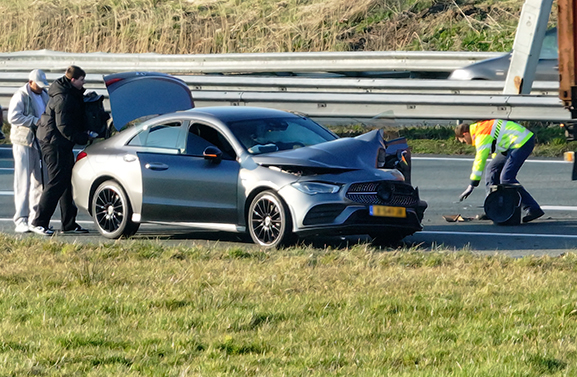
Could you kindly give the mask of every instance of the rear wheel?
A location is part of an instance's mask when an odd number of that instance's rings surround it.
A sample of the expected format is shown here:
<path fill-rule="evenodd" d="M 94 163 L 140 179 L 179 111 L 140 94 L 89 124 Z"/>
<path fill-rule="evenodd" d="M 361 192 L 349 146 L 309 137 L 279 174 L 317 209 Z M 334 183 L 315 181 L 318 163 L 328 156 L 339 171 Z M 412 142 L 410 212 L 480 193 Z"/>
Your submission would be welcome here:
<path fill-rule="evenodd" d="M 254 243 L 267 247 L 272 247 L 287 246 L 293 243 L 296 238 L 292 232 L 290 214 L 286 206 L 277 194 L 272 191 L 263 191 L 256 196 L 252 201 L 249 208 L 247 220 L 250 235 Z"/>
<path fill-rule="evenodd" d="M 91 209 L 95 224 L 99 232 L 105 237 L 115 239 L 123 236 L 128 237 L 134 235 L 139 227 L 139 223 L 136 223 L 131 220 L 133 212 L 127 196 L 121 185 L 114 181 L 110 180 L 103 183 L 98 187 L 93 196 Z"/>

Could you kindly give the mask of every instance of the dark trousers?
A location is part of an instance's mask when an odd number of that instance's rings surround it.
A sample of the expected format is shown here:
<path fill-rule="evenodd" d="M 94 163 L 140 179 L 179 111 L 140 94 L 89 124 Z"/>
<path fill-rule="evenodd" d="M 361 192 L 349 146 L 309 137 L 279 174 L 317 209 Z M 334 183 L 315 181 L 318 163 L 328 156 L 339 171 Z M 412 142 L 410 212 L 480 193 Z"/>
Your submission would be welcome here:
<path fill-rule="evenodd" d="M 494 157 L 487 167 L 486 175 L 485 177 L 487 188 L 492 185 L 501 184 L 511 184 L 520 183 L 517 179 L 517 175 L 522 165 L 532 152 L 534 147 L 534 135 L 520 148 L 508 150 L 505 154 L 499 153 Z M 541 208 L 535 200 L 523 187 L 519 191 L 521 198 L 523 209 L 528 209 L 535 210 Z"/>
<path fill-rule="evenodd" d="M 78 211 L 73 201 L 71 179 L 74 162 L 74 155 L 72 149 L 56 146 L 50 144 L 40 143 L 42 157 L 47 174 L 48 180 L 44 187 L 38 208 L 38 212 L 36 218 L 32 221 L 32 225 L 47 228 L 58 204 L 60 204 L 61 214 L 61 230 L 71 230 L 76 228 L 76 216 Z"/>

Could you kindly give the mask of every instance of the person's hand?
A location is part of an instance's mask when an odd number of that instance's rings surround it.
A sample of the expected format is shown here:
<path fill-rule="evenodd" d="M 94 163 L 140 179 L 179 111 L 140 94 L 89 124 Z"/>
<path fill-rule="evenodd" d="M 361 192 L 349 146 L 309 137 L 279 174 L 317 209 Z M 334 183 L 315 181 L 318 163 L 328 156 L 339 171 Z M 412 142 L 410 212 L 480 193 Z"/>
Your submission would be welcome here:
<path fill-rule="evenodd" d="M 459 201 L 463 201 L 465 199 L 473 192 L 475 186 L 469 185 L 465 191 L 459 196 Z"/>
<path fill-rule="evenodd" d="M 96 132 L 92 131 L 88 130 L 90 131 L 87 131 L 88 138 L 89 140 L 93 140 L 99 136 L 100 135 Z"/>

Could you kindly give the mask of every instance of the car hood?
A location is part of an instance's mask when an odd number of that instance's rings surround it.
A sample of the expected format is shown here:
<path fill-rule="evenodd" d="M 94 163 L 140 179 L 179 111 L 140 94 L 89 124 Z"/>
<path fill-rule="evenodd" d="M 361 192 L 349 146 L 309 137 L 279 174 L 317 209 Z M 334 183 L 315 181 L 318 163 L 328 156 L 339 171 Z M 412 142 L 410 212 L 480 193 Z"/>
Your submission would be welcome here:
<path fill-rule="evenodd" d="M 154 72 L 124 72 L 105 76 L 103 78 L 109 93 L 110 106 L 115 128 L 119 130 L 129 122 L 144 116 L 164 114 L 181 110 L 186 110 L 194 107 L 194 103 L 190 89 L 182 80 L 170 75 Z"/>
<path fill-rule="evenodd" d="M 306 147 L 258 155 L 252 157 L 256 163 L 264 166 L 295 167 L 301 167 L 316 168 L 330 170 L 350 170 L 372 168 L 376 168 L 377 160 L 379 149 L 386 149 L 381 130 L 375 130 L 354 138 L 342 138 Z"/>

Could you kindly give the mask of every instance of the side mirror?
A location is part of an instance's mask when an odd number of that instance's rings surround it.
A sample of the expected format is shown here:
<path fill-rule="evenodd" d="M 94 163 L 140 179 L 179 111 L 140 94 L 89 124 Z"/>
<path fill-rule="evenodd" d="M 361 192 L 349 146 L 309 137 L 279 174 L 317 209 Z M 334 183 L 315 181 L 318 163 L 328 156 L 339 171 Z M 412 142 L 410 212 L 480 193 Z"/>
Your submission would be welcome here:
<path fill-rule="evenodd" d="M 209 146 L 203 151 L 203 155 L 204 159 L 209 160 L 215 163 L 219 163 L 222 159 L 222 155 L 223 155 L 222 151 L 218 148 L 214 146 Z"/>

